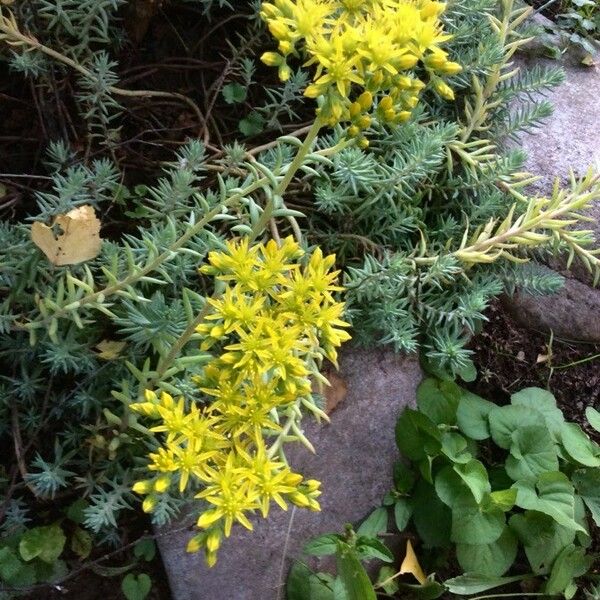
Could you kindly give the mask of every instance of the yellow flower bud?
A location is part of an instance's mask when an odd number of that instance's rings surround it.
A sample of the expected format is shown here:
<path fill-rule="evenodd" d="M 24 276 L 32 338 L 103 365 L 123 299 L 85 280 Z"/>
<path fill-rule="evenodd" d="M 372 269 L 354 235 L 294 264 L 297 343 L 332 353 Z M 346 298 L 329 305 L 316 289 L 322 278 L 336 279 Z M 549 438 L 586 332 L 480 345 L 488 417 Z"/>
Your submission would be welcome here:
<path fill-rule="evenodd" d="M 205 559 L 208 567 L 212 568 L 216 563 L 217 561 L 217 557 L 216 553 L 210 552 L 206 552 L 205 555 Z"/>
<path fill-rule="evenodd" d="M 371 78 L 371 82 L 374 86 L 378 87 L 379 86 L 383 83 L 384 79 L 384 75 L 381 71 L 377 71 Z"/>
<path fill-rule="evenodd" d="M 316 98 L 321 95 L 322 91 L 322 87 L 316 84 L 310 84 L 306 89 L 304 93 L 305 96 L 311 98 Z"/>
<path fill-rule="evenodd" d="M 309 508 L 310 504 L 309 498 L 305 495 L 299 492 L 295 492 L 291 494 L 289 498 L 292 503 L 302 508 Z"/>
<path fill-rule="evenodd" d="M 367 115 L 363 115 L 358 119 L 357 124 L 361 129 L 364 129 L 368 128 L 371 124 L 371 118 Z"/>
<path fill-rule="evenodd" d="M 283 57 L 279 54 L 275 52 L 266 52 L 262 54 L 260 60 L 268 66 L 278 66 L 283 62 Z"/>
<path fill-rule="evenodd" d="M 280 12 L 277 7 L 269 3 L 262 3 L 261 7 L 261 11 L 260 16 L 265 20 L 271 19 L 279 16 Z"/>
<path fill-rule="evenodd" d="M 269 30 L 274 37 L 278 40 L 283 40 L 288 38 L 289 29 L 282 21 L 276 20 L 270 20 L 268 26 Z"/>
<path fill-rule="evenodd" d="M 412 113 L 409 111 L 400 111 L 396 117 L 396 121 L 399 123 L 403 123 L 408 121 L 411 117 Z"/>
<path fill-rule="evenodd" d="M 387 121 L 391 121 L 395 118 L 396 114 L 395 110 L 392 108 L 385 111 L 384 112 L 384 117 Z"/>
<path fill-rule="evenodd" d="M 422 60 L 426 67 L 436 70 L 440 70 L 448 61 L 447 57 L 447 53 L 436 48 Z"/>
<path fill-rule="evenodd" d="M 358 145 L 361 149 L 365 149 L 368 148 L 369 144 L 369 140 L 363 137 L 358 141 Z"/>
<path fill-rule="evenodd" d="M 186 547 L 186 551 L 189 553 L 195 553 L 199 551 L 203 546 L 206 538 L 206 534 L 202 533 L 194 536 L 189 541 Z"/>
<path fill-rule="evenodd" d="M 442 79 L 437 79 L 434 85 L 437 92 L 445 99 L 450 100 L 454 100 L 455 96 L 453 91 Z"/>
<path fill-rule="evenodd" d="M 311 479 L 305 482 L 308 492 L 310 493 L 314 492 L 320 488 L 321 484 L 321 482 L 317 480 Z"/>
<path fill-rule="evenodd" d="M 397 77 L 396 82 L 397 87 L 400 89 L 411 89 L 413 82 L 413 80 L 409 77 L 405 75 L 400 75 L 402 76 Z"/>
<path fill-rule="evenodd" d="M 155 392 L 151 390 L 147 389 L 144 392 L 144 397 L 147 402 L 156 403 L 158 400 Z"/>
<path fill-rule="evenodd" d="M 152 490 L 152 481 L 148 480 L 142 480 L 144 481 L 139 481 L 135 483 L 132 487 L 132 491 L 137 494 L 144 495 L 150 493 Z"/>
<path fill-rule="evenodd" d="M 441 73 L 448 75 L 454 75 L 462 71 L 463 69 L 459 63 L 455 62 L 448 61 L 440 70 Z"/>
<path fill-rule="evenodd" d="M 419 79 L 416 79 L 412 81 L 411 89 L 417 93 L 426 87 L 426 85 L 423 81 Z"/>
<path fill-rule="evenodd" d="M 216 509 L 211 509 L 201 514 L 197 521 L 197 526 L 202 529 L 206 529 L 221 518 L 221 513 Z"/>
<path fill-rule="evenodd" d="M 358 101 L 359 105 L 364 109 L 362 110 L 367 110 L 371 107 L 373 100 L 372 94 L 370 92 L 366 91 L 359 96 Z"/>
<path fill-rule="evenodd" d="M 278 48 L 280 52 L 284 55 L 287 55 L 293 52 L 294 48 L 294 46 L 291 41 L 285 40 L 280 42 Z M 273 66 L 275 65 L 271 65 L 269 66 Z"/>
<path fill-rule="evenodd" d="M 206 541 L 206 547 L 209 552 L 216 553 L 220 546 L 221 542 L 221 532 L 217 529 L 212 529 L 208 534 Z"/>
<path fill-rule="evenodd" d="M 360 114 L 363 110 L 361 106 L 358 102 L 355 102 L 350 105 L 349 110 L 349 114 L 351 118 L 353 118 Z"/>
<path fill-rule="evenodd" d="M 347 132 L 349 137 L 353 138 L 357 136 L 360 132 L 360 130 L 357 126 L 353 125 L 350 127 L 349 127 Z"/>
<path fill-rule="evenodd" d="M 421 9 L 420 14 L 423 19 L 436 18 L 444 12 L 447 6 L 444 3 L 435 1 L 430 1 Z"/>
<path fill-rule="evenodd" d="M 418 57 L 414 55 L 410 54 L 405 54 L 398 59 L 396 64 L 397 68 L 402 69 L 408 69 L 412 68 L 416 65 L 418 61 Z"/>
<path fill-rule="evenodd" d="M 291 70 L 289 66 L 284 63 L 279 66 L 278 73 L 279 79 L 283 82 L 287 81 L 291 75 Z"/>
<path fill-rule="evenodd" d="M 171 481 L 171 477 L 168 475 L 163 475 L 154 481 L 154 490 L 159 493 L 163 493 L 169 488 Z"/>
<path fill-rule="evenodd" d="M 418 97 L 413 95 L 406 97 L 405 102 L 406 106 L 412 109 L 416 107 L 419 101 Z"/>
<path fill-rule="evenodd" d="M 391 109 L 393 106 L 393 101 L 391 97 L 389 96 L 385 96 L 380 100 L 379 104 L 379 108 L 381 108 L 381 110 L 385 112 L 387 110 Z"/>
<path fill-rule="evenodd" d="M 148 495 L 144 500 L 142 504 L 142 508 L 143 512 L 147 513 L 151 513 L 154 509 L 156 506 L 158 501 L 155 495 Z"/>

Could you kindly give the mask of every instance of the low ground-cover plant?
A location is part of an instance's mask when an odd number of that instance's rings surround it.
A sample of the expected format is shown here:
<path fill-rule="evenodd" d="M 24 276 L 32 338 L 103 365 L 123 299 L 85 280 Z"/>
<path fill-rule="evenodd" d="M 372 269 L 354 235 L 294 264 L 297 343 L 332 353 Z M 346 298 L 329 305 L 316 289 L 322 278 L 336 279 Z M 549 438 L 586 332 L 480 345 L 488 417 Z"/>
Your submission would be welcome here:
<path fill-rule="evenodd" d="M 512 395 L 510 405 L 498 406 L 459 387 L 453 382 L 427 378 L 417 390 L 418 410 L 406 409 L 397 421 L 395 438 L 402 456 L 410 460 L 410 465 L 398 461 L 394 473 L 395 489 L 384 498 L 384 506 L 373 513 L 354 534 L 324 536 L 311 542 L 304 550 L 311 555 L 337 554 L 337 578 L 312 574 L 304 565 L 295 566 L 288 585 L 288 598 L 326 598 L 339 586 L 351 597 L 375 598 L 375 592 L 392 596 L 399 590 L 412 591 L 419 597 L 435 598 L 447 591 L 456 595 L 468 595 L 527 580 L 520 594 L 574 597 L 578 588 L 577 579 L 587 573 L 596 558 L 588 552 L 591 527 L 600 525 L 598 494 L 600 479 L 600 446 L 590 440 L 577 424 L 566 422 L 551 393 L 539 388 L 526 388 Z M 457 562 L 463 574 L 440 583 L 433 574 L 426 578 L 410 548 L 401 569 L 384 566 L 373 584 L 359 562 L 374 557 L 389 563 L 395 558 L 377 535 L 387 530 L 388 510 L 392 513 L 396 527 L 401 532 L 410 527 L 420 541 L 419 554 L 432 569 L 450 571 L 441 556 Z M 397 579 L 406 572 L 417 577 L 421 586 L 407 587 Z M 588 409 L 589 424 L 598 427 L 598 412 Z M 352 597 L 352 579 L 366 591 Z M 302 578 L 310 582 L 300 588 Z M 312 585 L 317 591 L 306 592 Z"/>
<path fill-rule="evenodd" d="M 575 48 L 583 55 L 582 62 L 589 66 L 594 66 L 600 46 L 600 7 L 595 0 L 555 0 L 548 2 L 544 2 L 540 9 L 550 11 L 554 22 L 549 28 L 552 33 L 559 36 L 567 44 L 562 48 L 558 48 L 554 45 L 546 45 L 553 55 L 559 55 L 570 48 Z"/>
<path fill-rule="evenodd" d="M 423 351 L 437 364 L 465 375 L 473 369 L 464 346 L 491 298 L 516 286 L 543 293 L 557 289 L 561 281 L 535 268 L 516 267 L 535 251 L 567 252 L 598 274 L 598 262 L 589 233 L 568 228 L 600 194 L 599 178 L 592 173 L 545 197 L 527 196 L 522 153 L 502 149 L 505 137 L 536 125 L 551 112 L 548 102 L 536 100 L 514 113 L 510 101 L 556 85 L 563 77 L 557 68 L 518 74 L 511 66 L 512 55 L 528 39 L 527 10 L 510 0 L 460 0 L 448 5 L 428 0 L 385 2 L 274 2 L 248 8 L 248 35 L 234 42 L 226 69 L 210 84 L 205 106 L 178 91 L 133 89 L 115 61 L 125 37 L 118 2 L 60 3 L 51 1 L 5 5 L 0 12 L 0 52 L 19 82 L 33 81 L 48 107 L 59 97 L 56 113 L 65 121 L 46 152 L 45 166 L 23 193 L 12 180 L 10 207 L 26 197 L 0 225 L 0 349 L 1 365 L 0 434 L 9 456 L 1 484 L 2 531 L 26 535 L 25 530 L 53 523 L 58 514 L 41 514 L 36 503 L 59 499 L 66 504 L 83 499 L 83 524 L 97 545 L 121 543 L 120 518 L 141 500 L 157 524 L 168 523 L 190 497 L 198 493 L 201 532 L 189 549 L 204 549 L 210 562 L 234 519 L 247 525 L 247 512 L 267 512 L 271 498 L 315 507 L 317 487 L 288 472 L 282 441 L 302 441 L 302 407 L 322 416 L 318 398 L 308 392 L 306 380 L 342 340 L 338 299 L 333 300 L 331 252 L 344 272 L 348 318 L 361 342 L 390 344 L 399 351 Z M 122 152 L 122 138 L 141 103 L 155 100 L 187 107 L 199 135 L 172 153 L 153 141 L 169 159 L 140 179 L 137 162 Z M 256 460 L 226 511 L 216 487 L 230 476 L 229 457 L 234 471 Z M 259 57 L 276 68 L 282 85 L 269 81 L 269 98 L 255 99 Z M 214 365 L 237 377 L 227 407 Z M 258 372 L 267 393 L 253 404 L 245 395 Z M 90 233 L 85 256 L 64 249 L 69 235 L 80 240 Z M 178 43 L 196 49 L 194 28 L 179 27 Z M 248 262 L 233 277 L 219 270 L 245 254 Z M 276 358 L 260 346 L 277 339 L 287 351 Z M 78 236 L 62 227 L 85 216 L 89 217 Z M 223 430 L 213 437 L 201 433 L 214 419 Z M 298 261 L 285 261 L 280 253 L 294 245 Z M 263 139 L 238 141 L 240 130 L 249 136 L 262 131 Z M 293 134 L 273 139 L 292 120 Z M 255 429 L 242 424 L 251 412 Z"/>

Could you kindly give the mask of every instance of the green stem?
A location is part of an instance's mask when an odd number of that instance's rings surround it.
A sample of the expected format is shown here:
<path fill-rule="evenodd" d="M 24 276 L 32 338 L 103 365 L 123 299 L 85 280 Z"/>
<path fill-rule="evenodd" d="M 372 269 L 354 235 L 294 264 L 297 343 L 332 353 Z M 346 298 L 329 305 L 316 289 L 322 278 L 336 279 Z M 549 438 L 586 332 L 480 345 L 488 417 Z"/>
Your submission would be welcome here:
<path fill-rule="evenodd" d="M 263 231 L 270 220 L 275 206 L 273 198 L 283 195 L 291 182 L 294 176 L 304 163 L 305 158 L 311 150 L 314 142 L 322 125 L 321 121 L 317 118 L 309 130 L 305 139 L 281 181 L 277 185 L 265 207 L 261 216 L 252 229 L 250 240 L 254 241 Z M 196 329 L 203 321 L 208 311 L 208 302 L 193 321 L 189 323 L 187 327 L 173 345 L 165 358 L 160 360 L 157 370 L 157 380 L 161 379 L 193 335 Z"/>
<path fill-rule="evenodd" d="M 519 593 L 495 594 L 473 597 L 468 600 L 491 600 L 499 598 L 517 598 L 534 597 L 547 596 L 547 594 L 543 593 L 534 592 L 530 593 Z"/>
<path fill-rule="evenodd" d="M 275 206 L 275 198 L 284 194 L 296 173 L 304 163 L 304 159 L 311 150 L 314 142 L 322 125 L 320 119 L 316 118 L 307 134 L 305 139 L 281 181 L 278 184 L 268 201 L 259 219 L 253 227 L 250 237 L 250 241 L 254 241 L 262 232 L 265 228 L 270 220 Z"/>
<path fill-rule="evenodd" d="M 600 353 L 595 355 L 591 356 L 566 364 L 552 367 L 553 370 L 557 370 L 571 368 L 575 366 L 589 362 L 594 360 L 600 358 Z"/>

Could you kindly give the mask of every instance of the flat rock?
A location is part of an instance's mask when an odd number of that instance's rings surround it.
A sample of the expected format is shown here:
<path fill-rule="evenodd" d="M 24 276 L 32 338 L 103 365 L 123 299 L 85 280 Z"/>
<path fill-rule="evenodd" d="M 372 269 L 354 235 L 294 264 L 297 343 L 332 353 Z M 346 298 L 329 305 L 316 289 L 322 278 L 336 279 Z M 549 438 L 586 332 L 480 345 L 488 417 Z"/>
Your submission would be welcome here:
<path fill-rule="evenodd" d="M 414 405 L 416 388 L 423 377 L 417 359 L 399 356 L 388 351 L 351 349 L 342 353 L 340 375 L 347 384 L 348 394 L 331 415 L 331 423 L 327 425 L 307 424 L 305 432 L 315 446 L 316 455 L 299 446 L 289 451 L 288 456 L 295 470 L 322 482 L 321 512 L 317 513 L 296 509 L 285 512 L 274 506 L 268 520 L 254 519 L 255 531 L 251 533 L 239 528 L 222 546 L 216 566 L 211 569 L 206 567 L 201 554 L 191 555 L 184 551 L 191 533 L 181 530 L 181 523 L 160 532 L 158 542 L 169 580 L 174 600 L 278 600 L 284 597 L 284 584 L 291 559 L 298 556 L 303 545 L 314 536 L 324 533 L 342 531 L 345 523 L 359 521 L 380 504 L 383 496 L 392 487 L 392 467 L 398 456 L 394 439 L 394 425 L 403 408 Z"/>
<path fill-rule="evenodd" d="M 537 57 L 531 58 L 520 57 L 518 62 L 526 68 L 538 64 L 549 66 L 563 66 L 566 76 L 565 82 L 545 95 L 554 107 L 553 115 L 538 128 L 521 136 L 518 144 L 528 155 L 525 167 L 529 171 L 542 177 L 533 187 L 546 194 L 551 188 L 556 176 L 566 183 L 570 169 L 577 175 L 583 175 L 591 167 L 600 168 L 600 69 L 596 67 L 586 67 L 569 60 L 561 63 Z"/>
<path fill-rule="evenodd" d="M 521 294 L 505 299 L 504 303 L 512 315 L 517 321 L 531 329 L 542 331 L 546 333 L 551 331 L 559 338 L 567 340 L 596 343 L 600 342 L 600 293 L 598 289 L 592 288 L 576 279 L 566 279 L 564 288 L 557 294 L 547 296 L 537 297 Z"/>
<path fill-rule="evenodd" d="M 578 176 L 584 175 L 591 166 L 600 172 L 600 69 L 588 67 L 566 60 L 563 66 L 566 73 L 565 82 L 547 95 L 554 107 L 554 113 L 542 126 L 531 133 L 523 134 L 518 144 L 527 154 L 526 170 L 542 178 L 532 186 L 534 193 L 549 194 L 556 176 L 567 185 L 570 169 Z M 545 297 L 535 297 L 519 294 L 504 302 L 519 322 L 533 329 L 544 331 L 552 330 L 559 337 L 600 343 L 600 290 L 591 286 L 592 277 L 576 260 L 568 272 L 562 260 L 552 260 L 549 265 L 567 277 L 564 289 L 556 295 Z M 584 228 L 593 230 L 598 244 L 600 246 L 600 203 L 595 203 L 587 214 L 596 221 L 583 224 Z M 558 63 L 536 57 L 519 57 L 518 62 L 525 67 L 540 63 L 552 66 Z"/>

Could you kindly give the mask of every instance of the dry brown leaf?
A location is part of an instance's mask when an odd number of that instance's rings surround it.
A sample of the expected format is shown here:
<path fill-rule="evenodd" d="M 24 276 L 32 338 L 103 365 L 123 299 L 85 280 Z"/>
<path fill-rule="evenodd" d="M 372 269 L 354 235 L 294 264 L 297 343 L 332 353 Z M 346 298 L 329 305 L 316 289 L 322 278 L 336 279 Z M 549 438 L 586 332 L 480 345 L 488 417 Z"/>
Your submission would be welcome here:
<path fill-rule="evenodd" d="M 126 345 L 126 343 L 121 341 L 113 341 L 104 339 L 95 346 L 98 351 L 98 358 L 106 360 L 115 360 L 120 354 Z"/>
<path fill-rule="evenodd" d="M 330 415 L 335 409 L 345 398 L 347 394 L 347 385 L 344 379 L 334 372 L 332 372 L 327 374 L 327 379 L 329 380 L 330 386 L 325 386 L 323 393 L 326 401 L 325 412 Z"/>
<path fill-rule="evenodd" d="M 80 263 L 94 258 L 99 254 L 101 246 L 100 229 L 100 221 L 96 216 L 93 207 L 89 205 L 85 205 L 76 208 L 63 215 L 57 216 L 52 225 L 48 226 L 41 222 L 33 222 L 31 230 L 31 239 L 41 249 L 52 264 L 59 266 Z"/>
<path fill-rule="evenodd" d="M 407 540 L 406 554 L 399 571 L 400 574 L 412 574 L 422 586 L 427 582 L 427 578 L 424 573 L 418 561 L 410 540 Z"/>
<path fill-rule="evenodd" d="M 125 25 L 129 36 L 136 45 L 142 41 L 148 30 L 152 18 L 158 14 L 161 9 L 163 4 L 163 0 L 134 0 L 129 5 L 127 16 L 125 20 Z"/>

